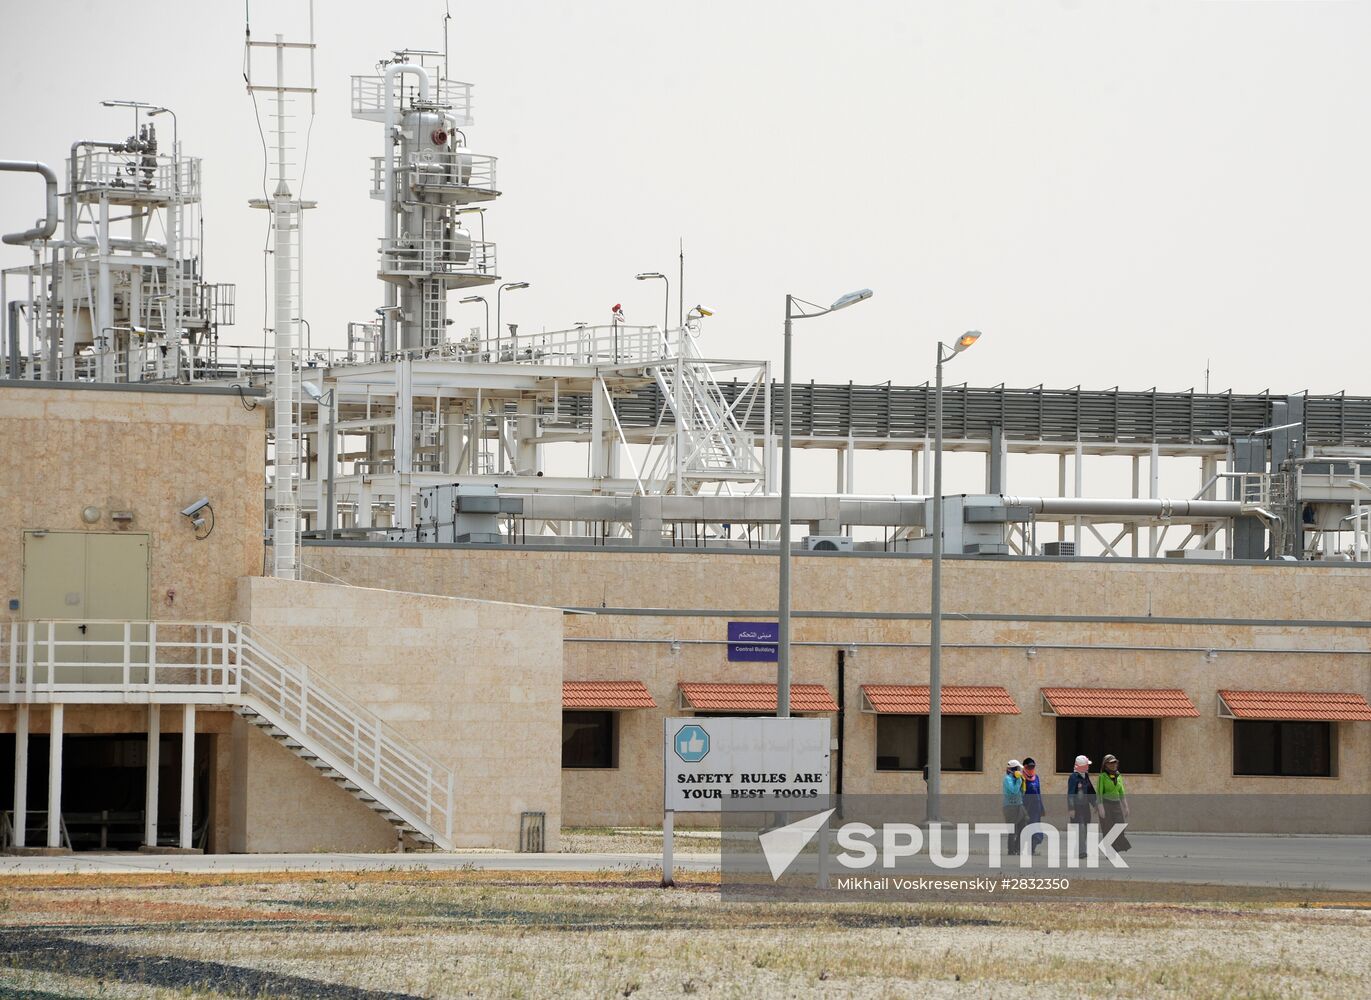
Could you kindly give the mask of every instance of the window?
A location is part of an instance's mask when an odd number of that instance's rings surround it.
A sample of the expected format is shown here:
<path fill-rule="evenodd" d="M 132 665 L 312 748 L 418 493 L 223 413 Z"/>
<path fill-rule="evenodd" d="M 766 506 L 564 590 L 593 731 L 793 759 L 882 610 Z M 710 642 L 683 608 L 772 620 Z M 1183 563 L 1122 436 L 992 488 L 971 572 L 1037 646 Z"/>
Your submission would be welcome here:
<path fill-rule="evenodd" d="M 927 764 L 928 716 L 922 715 L 877 714 L 876 719 L 876 770 L 881 771 L 919 771 Z M 981 721 L 980 716 L 944 716 L 942 720 L 942 770 L 947 771 L 980 771 Z"/>
<path fill-rule="evenodd" d="M 564 711 L 562 735 L 562 767 L 568 769 L 616 768 L 618 764 L 617 756 L 618 742 L 617 713 L 610 711 Z"/>
<path fill-rule="evenodd" d="M 1148 718 L 1126 718 L 1058 717 L 1056 725 L 1056 772 L 1067 773 L 1073 770 L 1075 757 L 1083 753 L 1092 760 L 1092 770 L 1099 771 L 1105 754 L 1112 754 L 1119 759 L 1121 772 L 1125 774 L 1158 774 L 1158 729 L 1156 720 Z"/>
<path fill-rule="evenodd" d="M 1233 738 L 1233 773 L 1237 775 L 1333 777 L 1333 724 L 1328 722 L 1264 721 L 1240 721 L 1234 721 Z"/>

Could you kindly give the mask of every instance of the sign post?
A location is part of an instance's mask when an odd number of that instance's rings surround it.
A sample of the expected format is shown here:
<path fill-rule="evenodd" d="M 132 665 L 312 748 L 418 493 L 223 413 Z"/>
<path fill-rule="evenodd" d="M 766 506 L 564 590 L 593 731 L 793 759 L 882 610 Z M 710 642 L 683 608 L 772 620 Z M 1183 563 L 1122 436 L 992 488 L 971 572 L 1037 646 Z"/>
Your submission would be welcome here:
<path fill-rule="evenodd" d="M 662 887 L 673 886 L 674 817 L 676 812 L 722 812 L 723 802 L 765 798 L 794 800 L 797 806 L 828 796 L 830 772 L 830 719 L 822 718 L 731 717 L 727 718 L 668 718 L 664 720 L 664 799 Z"/>

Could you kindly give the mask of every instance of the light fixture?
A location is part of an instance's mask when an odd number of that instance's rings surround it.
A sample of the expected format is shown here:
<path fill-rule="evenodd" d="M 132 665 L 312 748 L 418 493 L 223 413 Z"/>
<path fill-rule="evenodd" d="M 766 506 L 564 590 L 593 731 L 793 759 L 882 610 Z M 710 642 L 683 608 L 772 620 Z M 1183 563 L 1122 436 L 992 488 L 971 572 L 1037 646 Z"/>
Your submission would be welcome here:
<path fill-rule="evenodd" d="M 665 275 L 659 272 L 643 272 L 635 275 L 636 280 L 665 279 Z"/>
<path fill-rule="evenodd" d="M 953 354 L 959 353 L 969 348 L 974 345 L 981 335 L 980 331 L 973 330 L 962 334 L 956 341 L 953 347 Z"/>
<path fill-rule="evenodd" d="M 81 519 L 88 524 L 95 524 L 100 520 L 101 514 L 100 508 L 92 505 L 83 508 L 81 512 Z"/>
<path fill-rule="evenodd" d="M 1026 658 L 1031 661 L 1035 659 L 1038 653 L 1036 646 L 1028 646 L 1025 651 Z"/>
<path fill-rule="evenodd" d="M 1204 658 L 1206 662 L 1211 663 L 1215 662 L 1218 658 L 1218 651 L 1212 648 L 1206 651 Z"/>
<path fill-rule="evenodd" d="M 849 657 L 857 655 L 858 650 L 858 646 L 854 643 L 850 643 L 847 647 L 846 652 Z"/>
<path fill-rule="evenodd" d="M 836 311 L 868 299 L 872 297 L 873 293 L 871 289 L 865 288 L 859 290 L 847 293 L 843 295 L 839 298 L 830 306 L 829 311 Z"/>
<path fill-rule="evenodd" d="M 671 654 L 679 654 L 682 649 L 680 640 L 672 639 L 669 646 Z"/>
<path fill-rule="evenodd" d="M 714 315 L 714 311 L 701 305 L 698 304 L 693 307 L 692 311 L 702 317 L 709 317 Z"/>

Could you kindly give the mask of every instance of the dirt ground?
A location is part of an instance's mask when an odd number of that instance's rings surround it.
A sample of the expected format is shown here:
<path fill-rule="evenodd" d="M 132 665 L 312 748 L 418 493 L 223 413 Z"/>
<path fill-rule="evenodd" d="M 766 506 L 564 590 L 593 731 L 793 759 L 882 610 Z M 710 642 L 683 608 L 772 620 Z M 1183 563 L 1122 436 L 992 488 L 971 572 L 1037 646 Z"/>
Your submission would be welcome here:
<path fill-rule="evenodd" d="M 587 873 L 403 872 L 223 875 L 13 876 L 0 879 L 0 998 L 112 997 L 656 997 L 660 996 L 781 997 L 820 995 L 867 997 L 1363 997 L 1371 972 L 1371 909 L 1179 904 L 1035 904 L 955 905 L 749 904 L 720 901 L 714 874 L 687 875 L 676 890 L 660 890 L 647 870 Z"/>

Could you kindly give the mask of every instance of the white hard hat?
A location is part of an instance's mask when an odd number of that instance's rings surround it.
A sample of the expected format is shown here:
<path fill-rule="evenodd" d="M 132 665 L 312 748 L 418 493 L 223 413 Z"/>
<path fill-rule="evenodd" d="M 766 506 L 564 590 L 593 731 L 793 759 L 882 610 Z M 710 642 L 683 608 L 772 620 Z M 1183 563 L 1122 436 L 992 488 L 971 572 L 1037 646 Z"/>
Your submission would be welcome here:
<path fill-rule="evenodd" d="M 1018 769 L 1022 766 L 1019 760 L 1015 759 L 1010 759 L 1008 762 L 1007 767 L 1011 769 Z"/>
<path fill-rule="evenodd" d="M 1093 762 L 1089 758 L 1083 755 L 1078 755 L 1075 759 L 1075 766 L 1081 766 L 1083 765 L 1088 766 Z"/>

